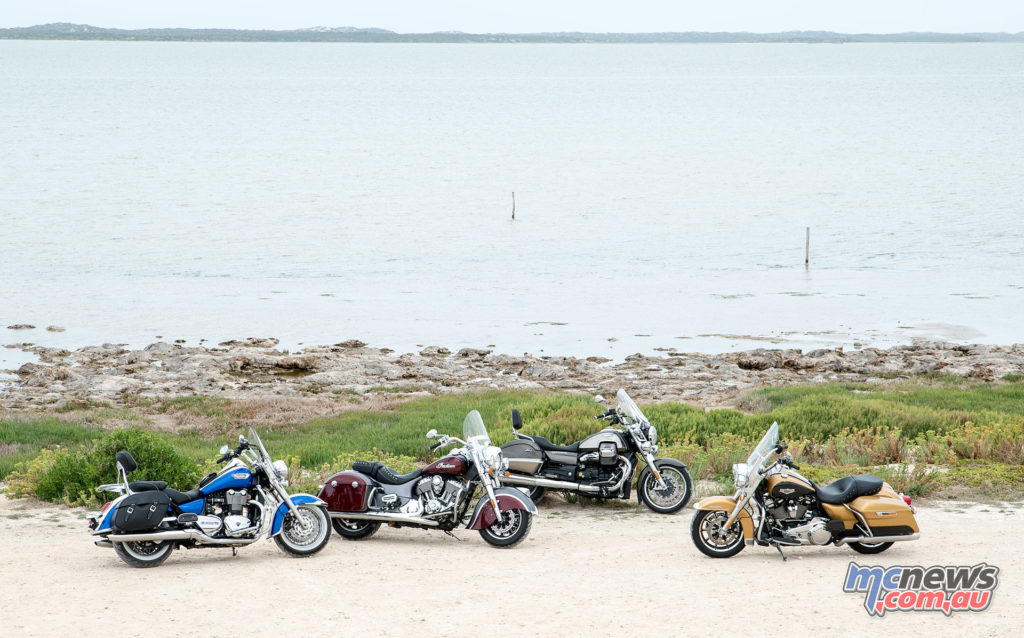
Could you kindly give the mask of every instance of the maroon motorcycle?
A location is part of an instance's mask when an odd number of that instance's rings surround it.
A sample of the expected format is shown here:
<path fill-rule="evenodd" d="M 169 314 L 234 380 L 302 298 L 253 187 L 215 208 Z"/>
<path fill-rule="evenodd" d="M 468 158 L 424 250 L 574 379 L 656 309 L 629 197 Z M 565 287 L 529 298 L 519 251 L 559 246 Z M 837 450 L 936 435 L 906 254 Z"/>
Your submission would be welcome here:
<path fill-rule="evenodd" d="M 405 526 L 442 530 L 448 533 L 460 525 L 478 531 L 485 541 L 496 547 L 511 547 L 523 541 L 529 533 L 537 509 L 532 500 L 520 490 L 501 487 L 498 479 L 509 466 L 500 449 L 492 445 L 480 414 L 474 410 L 464 420 L 464 440 L 430 430 L 426 438 L 439 440 L 430 449 L 435 450 L 454 442 L 463 444 L 444 457 L 421 469 L 402 475 L 380 462 L 355 461 L 352 470 L 341 472 L 329 478 L 317 496 L 326 503 L 335 530 L 345 539 L 360 540 L 372 536 L 383 522 L 399 528 Z M 479 489 L 483 491 L 471 514 L 469 510 Z"/>

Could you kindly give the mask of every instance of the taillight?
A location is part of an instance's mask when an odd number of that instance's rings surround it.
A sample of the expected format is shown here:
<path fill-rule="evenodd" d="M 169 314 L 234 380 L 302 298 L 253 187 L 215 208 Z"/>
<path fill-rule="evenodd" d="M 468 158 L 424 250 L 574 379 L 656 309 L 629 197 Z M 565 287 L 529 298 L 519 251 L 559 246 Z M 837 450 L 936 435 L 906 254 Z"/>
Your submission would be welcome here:
<path fill-rule="evenodd" d="M 110 506 L 112 502 L 113 501 L 109 502 L 106 502 L 103 506 L 100 511 L 100 515 L 101 514 L 105 513 Z"/>
<path fill-rule="evenodd" d="M 900 494 L 904 502 L 909 506 L 913 503 L 912 502 L 911 497 L 904 494 Z"/>

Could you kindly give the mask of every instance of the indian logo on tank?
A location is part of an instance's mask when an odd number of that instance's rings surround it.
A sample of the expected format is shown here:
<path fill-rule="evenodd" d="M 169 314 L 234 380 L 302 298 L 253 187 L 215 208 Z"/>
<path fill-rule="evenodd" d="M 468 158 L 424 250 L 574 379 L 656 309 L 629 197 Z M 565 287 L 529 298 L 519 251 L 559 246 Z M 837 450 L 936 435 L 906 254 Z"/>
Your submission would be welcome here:
<path fill-rule="evenodd" d="M 453 463 L 446 463 L 440 462 L 442 463 L 438 463 L 437 467 L 441 469 L 455 469 L 456 465 Z"/>
<path fill-rule="evenodd" d="M 238 472 L 231 474 L 232 478 L 240 480 L 249 478 L 251 475 L 247 472 Z"/>

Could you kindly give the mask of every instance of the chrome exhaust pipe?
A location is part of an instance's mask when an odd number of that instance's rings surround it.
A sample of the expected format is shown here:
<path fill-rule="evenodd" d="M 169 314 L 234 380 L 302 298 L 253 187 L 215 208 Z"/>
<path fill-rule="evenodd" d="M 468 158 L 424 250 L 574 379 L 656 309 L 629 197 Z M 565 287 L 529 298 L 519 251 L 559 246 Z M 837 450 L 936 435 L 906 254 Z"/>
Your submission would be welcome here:
<path fill-rule="evenodd" d="M 887 536 L 870 536 L 848 537 L 841 538 L 836 541 L 836 545 L 841 545 L 853 542 L 872 544 L 888 542 L 896 542 L 918 540 L 920 537 L 920 532 L 911 534 Z"/>
<path fill-rule="evenodd" d="M 500 476 L 498 481 L 503 484 L 533 487 L 541 487 L 591 493 L 599 492 L 601 488 L 567 481 L 562 481 L 537 477 L 519 475 L 510 473 L 506 476 Z"/>
<path fill-rule="evenodd" d="M 106 539 L 95 540 L 94 544 L 98 547 L 109 548 L 113 547 L 112 541 Z"/>
<path fill-rule="evenodd" d="M 409 524 L 432 527 L 440 525 L 437 521 L 430 520 L 404 514 L 384 513 L 360 513 L 329 511 L 330 518 L 334 518 L 352 520 L 366 520 Z"/>
<path fill-rule="evenodd" d="M 240 545 L 254 543 L 259 537 L 249 539 L 237 538 L 213 538 L 198 530 L 175 530 L 171 531 L 145 533 L 111 534 L 105 539 L 111 542 L 142 542 L 149 541 L 154 542 L 167 541 L 190 540 L 203 545 Z"/>

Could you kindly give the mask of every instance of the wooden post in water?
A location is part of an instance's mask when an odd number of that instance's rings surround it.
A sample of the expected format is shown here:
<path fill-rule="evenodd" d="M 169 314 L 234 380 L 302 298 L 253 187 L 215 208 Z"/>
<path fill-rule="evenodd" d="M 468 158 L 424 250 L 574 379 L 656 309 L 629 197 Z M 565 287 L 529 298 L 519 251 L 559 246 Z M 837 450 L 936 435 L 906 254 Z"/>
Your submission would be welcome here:
<path fill-rule="evenodd" d="M 512 220 L 515 220 L 515 196 L 513 191 L 512 194 Z"/>
<path fill-rule="evenodd" d="M 809 254 L 810 232 L 810 227 L 806 227 L 805 255 L 805 267 L 809 267 Z"/>

